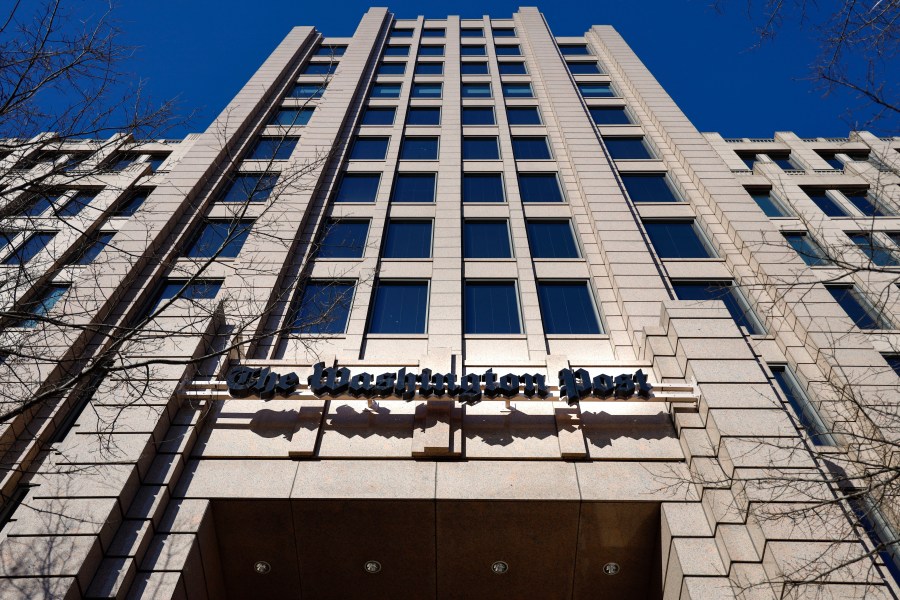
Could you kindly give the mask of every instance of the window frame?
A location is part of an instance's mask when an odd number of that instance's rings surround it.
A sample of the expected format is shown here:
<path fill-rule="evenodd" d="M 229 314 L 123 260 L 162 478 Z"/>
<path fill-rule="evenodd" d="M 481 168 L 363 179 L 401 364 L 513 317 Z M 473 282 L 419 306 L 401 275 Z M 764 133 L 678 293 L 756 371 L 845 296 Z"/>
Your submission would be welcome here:
<path fill-rule="evenodd" d="M 697 222 L 696 218 L 647 218 L 642 220 L 643 225 L 649 241 L 654 253 L 663 261 L 679 261 L 683 262 L 700 261 L 720 261 L 722 260 L 712 243 Z M 675 257 L 662 255 L 657 245 L 653 243 L 653 238 L 646 226 L 651 224 L 656 225 L 688 225 L 695 236 L 699 245 L 708 255 L 704 257 L 685 257 L 679 256 Z M 683 242 L 679 240 L 674 246 L 679 247 L 683 247 Z M 674 236 L 670 236 L 674 241 Z"/>
<path fill-rule="evenodd" d="M 513 135 L 511 138 L 513 157 L 516 162 L 541 161 L 554 161 L 555 157 L 552 146 L 547 135 Z M 547 151 L 547 156 L 542 158 L 526 157 L 521 158 L 517 155 L 516 148 L 517 142 L 522 142 L 526 140 L 537 140 L 539 139 L 543 141 Z"/>
<path fill-rule="evenodd" d="M 420 337 L 427 337 L 429 330 L 431 290 L 432 279 L 420 278 L 378 278 L 372 288 L 371 297 L 366 321 L 365 336 L 371 338 L 391 338 L 415 336 Z M 423 332 L 394 332 L 372 331 L 375 313 L 378 302 L 378 293 L 382 286 L 401 285 L 410 283 L 425 284 L 425 308 L 423 318 Z"/>
<path fill-rule="evenodd" d="M 533 218 L 526 218 L 525 222 L 526 236 L 530 255 L 534 261 L 574 261 L 583 259 L 584 253 L 578 236 L 571 218 L 562 217 L 558 218 L 546 217 L 537 217 Z M 564 224 L 568 230 L 572 241 L 576 256 L 556 257 L 552 257 L 538 256 L 535 251 L 535 247 L 532 241 L 532 226 L 551 224 Z"/>
<path fill-rule="evenodd" d="M 520 337 L 525 335 L 521 296 L 518 279 L 512 278 L 480 278 L 476 277 L 472 278 L 465 277 L 463 280 L 462 309 L 463 331 L 463 336 L 467 338 L 487 338 L 501 336 L 508 338 L 511 337 Z M 470 332 L 468 329 L 468 321 L 469 311 L 467 299 L 467 292 L 470 285 L 477 287 L 490 285 L 492 284 L 511 284 L 516 310 L 518 328 L 518 332 Z"/>
<path fill-rule="evenodd" d="M 386 223 L 379 255 L 381 260 L 394 261 L 431 261 L 434 257 L 434 219 L 430 218 L 416 218 L 399 217 L 386 219 Z M 414 256 L 388 256 L 386 251 L 388 242 L 391 236 L 390 229 L 394 224 L 427 224 L 429 228 L 429 236 L 428 241 L 427 256 L 418 257 Z"/>
<path fill-rule="evenodd" d="M 464 261 L 488 262 L 495 261 L 514 261 L 516 257 L 512 236 L 511 226 L 508 218 L 492 218 L 471 217 L 463 219 L 462 236 L 462 257 Z M 484 223 L 497 224 L 502 224 L 505 231 L 508 256 L 490 256 L 476 257 L 467 255 L 467 225 L 486 224 Z"/>
<path fill-rule="evenodd" d="M 323 278 L 311 278 L 303 282 L 296 291 L 293 299 L 289 306 L 288 319 L 290 323 L 286 328 L 284 335 L 299 338 L 317 336 L 339 338 L 346 335 L 359 286 L 357 280 L 340 278 L 333 279 Z M 299 332 L 296 323 L 303 304 L 302 300 L 308 287 L 318 282 L 327 282 L 333 285 L 349 285 L 352 289 L 348 299 L 346 316 L 342 328 L 337 332 Z"/>
<path fill-rule="evenodd" d="M 408 205 L 424 205 L 436 203 L 436 193 L 438 182 L 438 172 L 412 171 L 398 171 L 395 175 L 392 184 L 390 198 L 390 203 L 396 203 Z M 426 201 L 414 200 L 397 200 L 396 197 L 398 187 L 397 182 L 407 177 L 411 179 L 425 176 L 429 175 L 433 178 L 432 196 L 431 200 Z"/>
<path fill-rule="evenodd" d="M 398 161 L 414 161 L 418 162 L 427 161 L 437 161 L 440 157 L 440 143 L 441 137 L 437 135 L 403 135 L 398 155 Z M 404 152 L 409 149 L 408 143 L 415 143 L 421 140 L 434 141 L 434 154 L 424 158 L 420 157 L 408 157 L 404 155 Z"/>
<path fill-rule="evenodd" d="M 519 197 L 522 204 L 555 205 L 564 204 L 568 204 L 566 192 L 565 188 L 562 184 L 558 171 L 517 171 L 517 181 L 519 193 Z M 528 187 L 522 185 L 523 178 L 527 180 L 530 178 L 536 179 L 539 177 L 547 177 L 552 176 L 556 184 L 556 189 L 559 193 L 560 200 L 544 201 L 534 201 L 525 199 L 526 194 L 523 193 L 523 187 Z"/>
<path fill-rule="evenodd" d="M 591 339 L 608 335 L 595 291 L 590 284 L 590 279 L 568 278 L 537 278 L 535 282 L 542 327 L 545 337 L 549 339 L 561 339 L 577 337 L 581 339 L 587 336 Z M 567 285 L 575 287 L 572 283 L 584 289 L 595 319 L 597 331 L 592 333 L 582 332 L 547 332 L 547 320 L 544 305 L 542 301 L 541 290 L 542 285 L 550 286 L 555 285 Z"/>
<path fill-rule="evenodd" d="M 314 260 L 337 261 L 343 261 L 362 260 L 365 256 L 365 252 L 368 245 L 368 241 L 371 230 L 371 220 L 364 218 L 338 218 L 330 217 L 323 222 L 320 233 L 316 237 L 316 242 L 317 246 L 314 253 Z M 366 233 L 358 256 L 323 256 L 321 253 L 322 249 L 326 247 L 324 243 L 333 227 L 342 225 L 344 224 L 365 224 L 366 228 Z"/>
<path fill-rule="evenodd" d="M 335 204 L 361 204 L 366 205 L 376 203 L 381 186 L 382 172 L 350 171 L 346 171 L 341 174 L 340 179 L 334 189 L 331 196 L 331 202 Z M 350 179 L 363 177 L 366 176 L 375 176 L 377 179 L 374 196 L 371 200 L 339 200 L 340 195 L 345 181 L 349 176 Z"/>
<path fill-rule="evenodd" d="M 492 171 L 488 172 L 476 171 L 463 171 L 462 176 L 461 203 L 464 205 L 468 204 L 481 205 L 499 205 L 508 204 L 508 194 L 504 176 L 502 171 Z M 487 200 L 476 200 L 466 199 L 466 179 L 469 178 L 473 181 L 480 179 L 498 179 L 500 183 L 500 189 L 502 197 L 501 201 Z"/>
<path fill-rule="evenodd" d="M 466 161 L 498 161 L 502 160 L 500 144 L 498 136 L 484 135 L 463 135 L 461 142 L 461 160 Z M 471 143 L 480 142 L 486 146 L 489 140 L 493 142 L 493 147 L 496 151 L 496 154 L 486 158 L 480 157 L 468 157 L 466 148 L 467 142 Z"/>

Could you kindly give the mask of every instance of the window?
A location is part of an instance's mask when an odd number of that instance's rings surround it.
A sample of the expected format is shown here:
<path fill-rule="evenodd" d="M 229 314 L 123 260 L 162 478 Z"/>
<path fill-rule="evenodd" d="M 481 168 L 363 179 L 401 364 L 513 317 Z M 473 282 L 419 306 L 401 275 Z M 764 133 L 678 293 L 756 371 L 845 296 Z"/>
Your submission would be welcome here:
<path fill-rule="evenodd" d="M 494 112 L 492 107 L 462 107 L 462 125 L 494 125 L 495 121 Z"/>
<path fill-rule="evenodd" d="M 506 221 L 488 220 L 466 220 L 464 224 L 463 240 L 464 244 L 464 257 L 474 259 L 490 258 L 497 259 L 512 258 L 512 251 L 510 241 L 508 225 Z"/>
<path fill-rule="evenodd" d="M 520 334 L 521 330 L 516 285 L 514 281 L 466 281 L 464 287 L 464 310 L 465 334 Z"/>
<path fill-rule="evenodd" d="M 138 189 L 130 193 L 117 207 L 112 216 L 117 217 L 129 217 L 134 215 L 150 194 L 149 190 Z"/>
<path fill-rule="evenodd" d="M 722 300 L 737 325 L 746 328 L 749 333 L 755 335 L 763 332 L 762 326 L 744 298 L 730 281 L 707 281 L 703 282 L 674 282 L 673 286 L 678 300 Z"/>
<path fill-rule="evenodd" d="M 350 160 L 384 160 L 386 155 L 389 139 L 388 137 L 359 137 L 355 139 L 349 156 Z"/>
<path fill-rule="evenodd" d="M 486 51 L 484 45 L 462 45 L 460 48 L 460 52 L 461 56 L 486 56 Z"/>
<path fill-rule="evenodd" d="M 413 37 L 413 29 L 405 28 L 396 28 L 391 30 L 390 35 L 393 37 Z"/>
<path fill-rule="evenodd" d="M 214 279 L 195 279 L 190 281 L 178 279 L 166 279 L 153 300 L 149 305 L 151 309 L 144 314 L 147 315 L 153 314 L 165 303 L 171 300 L 186 300 L 190 301 L 214 299 L 221 288 L 222 280 Z"/>
<path fill-rule="evenodd" d="M 28 301 L 22 303 L 21 312 L 27 313 L 33 316 L 33 318 L 23 318 L 14 324 L 15 327 L 28 328 L 33 328 L 37 326 L 38 322 L 38 318 L 43 317 L 48 314 L 69 289 L 70 284 L 52 284 L 43 288 L 41 292 L 35 297 Z"/>
<path fill-rule="evenodd" d="M 441 62 L 417 62 L 415 69 L 415 75 L 442 75 L 444 64 Z"/>
<path fill-rule="evenodd" d="M 20 213 L 20 216 L 27 217 L 36 217 L 41 215 L 50 207 L 54 205 L 58 202 L 60 197 L 64 192 L 52 192 L 48 191 L 30 199 Z"/>
<path fill-rule="evenodd" d="M 409 45 L 390 45 L 384 48 L 384 56 L 407 56 L 409 53 Z"/>
<path fill-rule="evenodd" d="M 460 37 L 484 37 L 483 28 L 461 28 L 460 33 Z"/>
<path fill-rule="evenodd" d="M 792 160 L 790 154 L 777 154 L 769 153 L 765 155 L 774 163 L 784 170 L 797 170 L 798 168 Z"/>
<path fill-rule="evenodd" d="M 830 217 L 844 217 L 848 216 L 845 210 L 832 198 L 828 195 L 826 191 L 822 190 L 823 191 L 805 191 L 809 197 L 824 214 Z"/>
<path fill-rule="evenodd" d="M 756 154 L 737 153 L 739 158 L 743 161 L 748 169 L 753 170 L 757 158 Z"/>
<path fill-rule="evenodd" d="M 462 75 L 485 75 L 489 74 L 487 62 L 462 62 L 460 66 L 460 71 Z"/>
<path fill-rule="evenodd" d="M 900 377 L 900 354 L 888 354 L 883 356 L 886 361 L 893 371 Z"/>
<path fill-rule="evenodd" d="M 323 94 L 327 85 L 327 82 L 312 84 L 305 83 L 297 84 L 290 90 L 289 97 L 294 98 L 302 98 L 307 99 L 320 98 Z"/>
<path fill-rule="evenodd" d="M 405 73 L 406 63 L 382 63 L 379 67 L 377 74 L 379 76 L 391 76 L 402 75 Z"/>
<path fill-rule="evenodd" d="M 462 198 L 463 202 L 505 202 L 504 189 L 502 175 L 499 173 L 463 173 L 463 181 Z"/>
<path fill-rule="evenodd" d="M 679 202 L 680 200 L 670 186 L 664 173 L 658 174 L 625 174 L 621 175 L 623 183 L 629 195 L 633 202 Z"/>
<path fill-rule="evenodd" d="M 194 237 L 183 254 L 188 258 L 211 258 L 215 256 L 219 258 L 233 258 L 237 257 L 249 234 L 254 222 L 250 220 L 207 220 Z"/>
<path fill-rule="evenodd" d="M 591 107 L 589 110 L 593 121 L 598 125 L 622 125 L 633 124 L 624 107 Z"/>
<path fill-rule="evenodd" d="M 320 63 L 312 63 L 308 64 L 301 74 L 304 75 L 319 75 L 321 76 L 333 74 L 336 70 L 339 63 L 335 62 L 326 63 L 325 61 Z"/>
<path fill-rule="evenodd" d="M 97 193 L 93 191 L 79 191 L 76 195 L 69 200 L 57 213 L 59 217 L 64 218 L 72 217 L 76 216 L 95 198 Z"/>
<path fill-rule="evenodd" d="M 378 334 L 418 334 L 425 333 L 426 327 L 426 316 L 428 300 L 428 283 L 424 281 L 386 281 L 382 280 L 376 285 L 369 327 L 369 333 Z"/>
<path fill-rule="evenodd" d="M 900 232 L 887 232 L 887 234 L 886 234 L 899 249 L 900 247 Z"/>
<path fill-rule="evenodd" d="M 406 125 L 439 125 L 441 112 L 439 107 L 411 107 L 408 109 Z"/>
<path fill-rule="evenodd" d="M 537 283 L 540 308 L 545 334 L 585 334 L 589 335 L 602 333 L 601 326 L 588 284 L 583 281 L 572 282 L 566 281 L 541 281 Z"/>
<path fill-rule="evenodd" d="M 331 56 L 338 57 L 343 56 L 346 50 L 347 46 L 339 45 L 323 45 L 318 48 L 314 56 Z"/>
<path fill-rule="evenodd" d="M 444 56 L 444 45 L 424 45 L 420 47 L 418 53 L 421 56 Z"/>
<path fill-rule="evenodd" d="M 519 45 L 496 45 L 495 48 L 495 52 L 497 56 L 521 56 L 521 51 Z"/>
<path fill-rule="evenodd" d="M 493 28 L 492 31 L 494 37 L 516 37 L 516 32 L 514 28 Z"/>
<path fill-rule="evenodd" d="M 825 266 L 831 263 L 827 255 L 821 248 L 806 232 L 783 232 L 783 235 L 789 244 L 806 264 L 810 266 Z"/>
<path fill-rule="evenodd" d="M 563 196 L 556 173 L 518 173 L 518 181 L 522 202 L 537 202 L 544 203 L 548 202 L 555 203 L 564 201 Z"/>
<path fill-rule="evenodd" d="M 824 161 L 828 163 L 831 168 L 837 170 L 843 170 L 844 166 L 842 162 L 835 155 L 835 153 L 828 153 L 817 151 L 817 153 Z"/>
<path fill-rule="evenodd" d="M 653 155 L 642 137 L 604 137 L 603 140 L 611 156 L 615 160 L 644 159 L 654 159 Z"/>
<path fill-rule="evenodd" d="M 880 558 L 895 581 L 900 581 L 900 545 L 897 541 L 898 535 L 889 521 L 870 495 L 861 490 L 847 489 L 848 502 L 857 518 L 858 524 L 867 534 Z"/>
<path fill-rule="evenodd" d="M 789 216 L 788 211 L 772 196 L 770 192 L 764 191 L 748 191 L 753 199 L 766 216 L 771 217 L 785 217 Z"/>
<path fill-rule="evenodd" d="M 248 160 L 288 160 L 299 141 L 299 137 L 261 137 L 246 158 Z"/>
<path fill-rule="evenodd" d="M 531 107 L 506 107 L 507 118 L 510 125 L 541 125 L 542 121 L 538 107 L 529 106 Z"/>
<path fill-rule="evenodd" d="M 527 70 L 524 62 L 501 62 L 498 64 L 499 68 L 499 73 L 502 75 L 527 75 Z"/>
<path fill-rule="evenodd" d="M 567 66 L 573 75 L 584 75 L 603 74 L 596 62 L 566 62 Z"/>
<path fill-rule="evenodd" d="M 461 98 L 491 98 L 492 96 L 491 87 L 489 83 L 463 83 L 461 86 Z"/>
<path fill-rule="evenodd" d="M 392 193 L 391 202 L 418 202 L 431 203 L 435 201 L 435 191 L 436 175 L 433 173 L 401 173 L 397 175 Z"/>
<path fill-rule="evenodd" d="M 878 217 L 889 216 L 892 214 L 883 203 L 879 201 L 876 197 L 864 190 L 859 191 L 849 191 L 843 192 L 844 196 L 865 216 L 870 217 Z"/>
<path fill-rule="evenodd" d="M 580 56 L 592 54 L 586 44 L 561 44 L 559 47 L 561 53 L 565 56 Z"/>
<path fill-rule="evenodd" d="M 338 203 L 355 202 L 375 202 L 380 180 L 380 174 L 374 173 L 346 173 L 343 177 L 334 198 L 334 202 Z"/>
<path fill-rule="evenodd" d="M 571 223 L 567 220 L 528 220 L 526 225 L 529 244 L 533 258 L 547 258 L 556 259 L 579 258 L 579 253 Z"/>
<path fill-rule="evenodd" d="M 777 384 L 800 423 L 815 445 L 835 445 L 835 442 L 821 418 L 797 380 L 787 365 L 769 365 L 770 369 Z"/>
<path fill-rule="evenodd" d="M 373 98 L 397 98 L 400 96 L 401 84 L 395 83 L 377 83 L 372 86 L 372 89 L 370 95 Z"/>
<path fill-rule="evenodd" d="M 232 176 L 231 184 L 220 198 L 220 202 L 263 202 L 268 199 L 278 179 L 278 175 L 274 174 L 244 173 L 240 173 Z"/>
<path fill-rule="evenodd" d="M 442 84 L 438 83 L 413 83 L 412 98 L 440 98 L 442 94 Z"/>
<path fill-rule="evenodd" d="M 345 332 L 352 301 L 354 289 L 354 282 L 312 280 L 305 285 L 299 297 L 291 320 L 290 333 L 295 334 L 324 334 L 328 335 L 341 334 Z"/>
<path fill-rule="evenodd" d="M 168 154 L 161 154 L 158 153 L 146 155 L 147 159 L 146 162 L 150 164 L 151 171 L 155 173 L 165 162 L 169 156 Z"/>
<path fill-rule="evenodd" d="M 499 160 L 500 157 L 498 141 L 496 137 L 488 136 L 463 136 L 462 157 L 465 160 Z"/>
<path fill-rule="evenodd" d="M 393 124 L 395 116 L 396 108 L 394 107 L 368 107 L 364 112 L 361 124 L 363 125 L 382 126 L 388 126 Z"/>
<path fill-rule="evenodd" d="M 853 242 L 875 265 L 892 267 L 896 266 L 900 266 L 900 261 L 890 247 L 882 243 L 878 237 L 869 233 L 854 233 L 848 235 Z"/>
<path fill-rule="evenodd" d="M 890 325 L 872 308 L 862 295 L 854 286 L 840 285 L 827 285 L 826 288 L 840 305 L 858 328 L 863 330 L 882 329 L 889 329 Z"/>
<path fill-rule="evenodd" d="M 65 162 L 60 166 L 60 170 L 67 173 L 77 171 L 91 155 L 90 153 L 72 153 L 67 156 Z"/>
<path fill-rule="evenodd" d="M 401 146 L 400 155 L 400 160 L 437 160 L 438 156 L 438 137 L 407 136 L 403 138 Z"/>
<path fill-rule="evenodd" d="M 695 223 L 691 221 L 650 221 L 643 224 L 658 257 L 666 259 L 700 259 L 716 257 L 702 237 Z"/>
<path fill-rule="evenodd" d="M 116 153 L 113 157 L 106 165 L 105 168 L 111 171 L 121 171 L 127 168 L 133 164 L 137 158 L 137 155 L 126 153 Z"/>
<path fill-rule="evenodd" d="M 502 86 L 503 96 L 507 98 L 533 98 L 534 96 L 530 83 L 503 83 Z"/>
<path fill-rule="evenodd" d="M 317 258 L 361 258 L 364 253 L 369 225 L 368 221 L 347 220 L 330 221 L 325 224 L 324 231 L 317 252 Z"/>
<path fill-rule="evenodd" d="M 279 125 L 283 127 L 290 127 L 293 125 L 306 125 L 315 109 L 311 108 L 279 108 L 269 121 L 269 125 Z"/>
<path fill-rule="evenodd" d="M 422 33 L 422 37 L 428 38 L 441 37 L 445 37 L 445 30 L 442 28 L 425 28 Z"/>
<path fill-rule="evenodd" d="M 578 83 L 578 88 L 581 94 L 585 98 L 594 98 L 617 97 L 611 86 L 611 84 L 605 83 Z"/>
<path fill-rule="evenodd" d="M 74 265 L 89 265 L 98 256 L 111 241 L 116 232 L 96 232 L 87 236 L 76 250 L 69 260 L 69 264 Z"/>
<path fill-rule="evenodd" d="M 422 259 L 431 257 L 432 237 L 432 221 L 391 220 L 389 223 L 382 253 L 383 258 L 399 258 Z"/>
<path fill-rule="evenodd" d="M 40 232 L 32 235 L 3 261 L 3 264 L 10 265 L 21 265 L 29 262 L 46 247 L 55 236 L 56 232 Z"/>
<path fill-rule="evenodd" d="M 552 159 L 549 146 L 545 137 L 530 136 L 526 137 L 517 136 L 512 138 L 513 153 L 516 160 L 547 160 Z"/>

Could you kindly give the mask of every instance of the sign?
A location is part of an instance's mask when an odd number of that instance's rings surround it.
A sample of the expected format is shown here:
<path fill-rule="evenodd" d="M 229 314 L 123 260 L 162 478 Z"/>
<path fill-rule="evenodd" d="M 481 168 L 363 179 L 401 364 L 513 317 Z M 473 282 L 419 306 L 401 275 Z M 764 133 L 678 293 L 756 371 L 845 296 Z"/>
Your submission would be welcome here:
<path fill-rule="evenodd" d="M 314 366 L 308 381 L 310 392 L 318 398 L 349 395 L 355 398 L 383 398 L 394 397 L 409 401 L 418 395 L 422 398 L 454 398 L 463 403 L 474 405 L 486 398 L 512 398 L 519 395 L 544 398 L 550 395 L 545 376 L 540 374 L 507 374 L 499 376 L 490 369 L 483 373 L 468 373 L 461 376 L 455 373 L 434 373 L 429 369 L 423 369 L 419 372 L 408 372 L 406 368 L 376 375 L 364 372 L 353 375 L 347 367 L 327 367 L 321 362 Z M 647 399 L 653 388 L 640 368 L 635 373 L 613 376 L 599 374 L 592 378 L 587 369 L 566 369 L 559 370 L 559 396 L 571 405 L 586 397 L 626 399 L 636 395 Z M 227 374 L 227 385 L 231 397 L 242 398 L 256 395 L 265 400 L 274 398 L 276 394 L 286 398 L 296 390 L 301 380 L 296 373 L 278 374 L 265 367 L 235 366 Z"/>

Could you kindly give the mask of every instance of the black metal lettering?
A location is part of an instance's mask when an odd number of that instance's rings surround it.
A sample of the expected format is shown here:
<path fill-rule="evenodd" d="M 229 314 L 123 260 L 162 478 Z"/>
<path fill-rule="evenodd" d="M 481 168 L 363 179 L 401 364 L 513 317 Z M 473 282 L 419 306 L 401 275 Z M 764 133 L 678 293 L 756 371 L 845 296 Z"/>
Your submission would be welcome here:
<path fill-rule="evenodd" d="M 500 392 L 504 397 L 509 398 L 519 395 L 519 377 L 513 374 L 506 374 L 499 379 L 499 388 Z"/>
<path fill-rule="evenodd" d="M 391 372 L 392 373 L 384 373 L 376 377 L 376 382 L 374 388 L 374 394 L 383 398 L 391 395 L 394 391 L 394 387 L 396 374 Z"/>
<path fill-rule="evenodd" d="M 417 375 L 413 373 L 406 374 L 406 368 L 404 367 L 399 370 L 396 377 L 396 381 L 394 389 L 394 394 L 408 401 L 412 399 L 416 392 Z"/>
<path fill-rule="evenodd" d="M 616 376 L 615 381 L 616 386 L 615 395 L 618 398 L 627 398 L 633 395 L 635 391 L 635 386 L 633 376 L 624 374 Z"/>
<path fill-rule="evenodd" d="M 544 375 L 538 374 L 526 374 L 519 375 L 524 387 L 524 395 L 530 398 L 536 395 L 542 398 L 549 396 L 549 389 L 546 384 L 546 379 Z"/>
<path fill-rule="evenodd" d="M 484 384 L 484 388 L 483 392 L 486 397 L 491 398 L 495 398 L 501 391 L 497 385 L 497 378 L 492 369 L 488 369 L 483 376 Z"/>
<path fill-rule="evenodd" d="M 373 395 L 374 388 L 372 382 L 372 375 L 368 373 L 361 373 L 351 377 L 349 385 L 348 393 L 352 396 L 356 398 L 362 397 L 369 398 Z"/>
<path fill-rule="evenodd" d="M 606 374 L 601 374 L 593 378 L 592 385 L 593 395 L 599 398 L 606 398 L 612 395 L 615 390 L 615 383 L 612 377 Z"/>
<path fill-rule="evenodd" d="M 226 381 L 229 392 L 234 398 L 246 398 L 254 393 L 253 388 L 258 377 L 260 369 L 256 369 L 244 366 L 236 366 L 231 369 L 226 377 Z"/>
<path fill-rule="evenodd" d="M 647 382 L 647 377 L 640 368 L 633 374 L 633 380 L 637 385 L 637 391 L 638 395 L 645 398 L 650 397 L 652 386 L 651 384 Z"/>
<path fill-rule="evenodd" d="M 559 371 L 560 393 L 560 398 L 566 400 L 570 406 L 576 404 L 582 398 L 588 395 L 591 391 L 589 372 L 584 369 L 573 370 L 567 368 Z"/>
<path fill-rule="evenodd" d="M 459 396 L 460 402 L 464 402 L 469 405 L 480 403 L 482 394 L 481 385 L 481 376 L 475 373 L 471 373 L 464 376 L 462 382 L 462 390 Z"/>

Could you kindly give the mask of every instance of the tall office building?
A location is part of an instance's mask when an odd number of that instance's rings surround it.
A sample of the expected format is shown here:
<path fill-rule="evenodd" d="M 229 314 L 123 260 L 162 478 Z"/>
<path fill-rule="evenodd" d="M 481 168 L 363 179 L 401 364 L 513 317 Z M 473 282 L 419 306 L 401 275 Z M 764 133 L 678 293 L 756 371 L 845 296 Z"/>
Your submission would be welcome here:
<path fill-rule="evenodd" d="M 900 141 L 855 131 L 849 138 L 728 139 L 698 132 L 612 27 L 596 25 L 579 37 L 555 37 L 538 9 L 523 8 L 509 18 L 402 18 L 376 7 L 365 13 L 352 38 L 328 38 L 311 26 L 294 28 L 206 132 L 175 141 L 79 140 L 3 158 L 7 189 L 42 176 L 44 193 L 6 194 L 3 261 L 7 293 L 1 374 L 4 405 L 0 598 L 79 598 L 667 598 L 896 597 L 896 487 L 865 488 L 848 455 L 875 471 L 896 464 L 898 337 L 899 187 L 896 165 Z M 22 403 L 56 384 L 62 390 L 20 410 Z"/>

